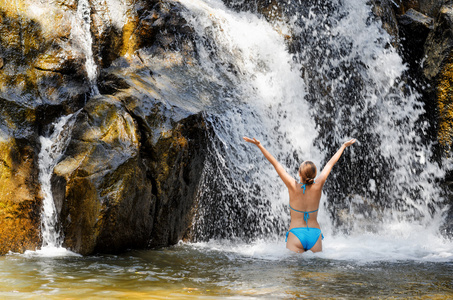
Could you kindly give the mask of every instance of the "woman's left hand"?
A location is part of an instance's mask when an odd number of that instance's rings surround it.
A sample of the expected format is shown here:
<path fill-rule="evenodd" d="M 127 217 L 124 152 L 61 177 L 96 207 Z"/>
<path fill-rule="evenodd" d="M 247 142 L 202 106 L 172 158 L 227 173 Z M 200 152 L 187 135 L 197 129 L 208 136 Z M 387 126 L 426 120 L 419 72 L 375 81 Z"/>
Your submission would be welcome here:
<path fill-rule="evenodd" d="M 259 141 L 255 138 L 251 139 L 247 137 L 243 137 L 243 139 L 247 142 L 252 143 L 258 146 L 259 144 L 260 146 L 260 141 Z"/>
<path fill-rule="evenodd" d="M 354 138 L 350 140 L 345 142 L 344 143 L 345 146 L 348 147 L 355 143 L 356 141 L 356 139 Z"/>

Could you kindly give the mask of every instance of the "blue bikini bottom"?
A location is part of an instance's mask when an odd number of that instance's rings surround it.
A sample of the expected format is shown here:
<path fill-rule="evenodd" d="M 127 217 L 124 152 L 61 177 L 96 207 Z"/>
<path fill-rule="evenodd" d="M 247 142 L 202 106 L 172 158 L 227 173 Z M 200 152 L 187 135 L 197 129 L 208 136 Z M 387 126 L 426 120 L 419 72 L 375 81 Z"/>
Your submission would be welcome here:
<path fill-rule="evenodd" d="M 293 228 L 286 233 L 286 238 L 285 243 L 287 240 L 289 232 L 293 233 L 299 240 L 301 243 L 305 251 L 310 250 L 316 243 L 319 238 L 320 235 L 324 238 L 321 233 L 321 230 L 318 228 L 303 227 L 299 227 L 297 228 Z"/>

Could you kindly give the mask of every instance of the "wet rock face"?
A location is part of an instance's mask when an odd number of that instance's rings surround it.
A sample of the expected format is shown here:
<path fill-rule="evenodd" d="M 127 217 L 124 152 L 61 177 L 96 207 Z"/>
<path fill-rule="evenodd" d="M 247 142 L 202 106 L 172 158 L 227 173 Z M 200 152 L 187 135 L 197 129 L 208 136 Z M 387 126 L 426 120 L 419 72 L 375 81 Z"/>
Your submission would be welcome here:
<path fill-rule="evenodd" d="M 126 248 L 128 244 L 133 247 L 142 246 L 151 228 L 151 224 L 146 218 L 151 207 L 150 195 L 151 187 L 145 176 L 144 169 L 140 164 L 139 155 L 139 138 L 135 123 L 131 116 L 125 111 L 119 100 L 112 97 L 99 96 L 90 100 L 78 116 L 71 140 L 63 159 L 55 168 L 55 174 L 65 180 L 54 180 L 58 186 L 58 181 L 65 188 L 64 199 L 56 200 L 62 202 L 60 216 L 65 238 L 65 245 L 77 252 L 84 254 L 92 253 L 96 248 L 100 251 L 108 249 L 115 251 Z"/>
<path fill-rule="evenodd" d="M 36 132 L 34 126 L 36 119 L 36 114 L 34 110 L 27 108 L 5 99 L 0 98 L 0 242 L 0 255 L 7 253 L 8 251 L 21 252 L 28 249 L 36 249 L 40 243 L 40 237 L 39 233 L 40 221 L 39 211 L 41 206 L 41 201 L 39 193 L 40 189 L 38 182 L 36 143 L 34 136 Z"/>
<path fill-rule="evenodd" d="M 92 48 L 99 75 L 97 82 L 101 95 L 90 97 L 89 79 L 85 67 L 87 58 L 80 41 L 75 35 L 76 17 L 79 1 L 61 0 L 50 3 L 22 0 L 0 4 L 0 101 L 1 108 L 0 131 L 1 162 L 0 167 L 0 220 L 2 227 L 0 234 L 0 253 L 39 249 L 41 201 L 38 166 L 39 136 L 45 134 L 49 125 L 59 117 L 79 110 L 70 143 L 56 167 L 52 180 L 52 190 L 60 222 L 59 229 L 63 235 L 65 246 L 78 253 L 117 252 L 130 248 L 141 248 L 173 244 L 185 237 L 193 216 L 198 182 L 202 172 L 207 129 L 202 112 L 203 107 L 194 96 L 179 97 L 180 79 L 190 77 L 186 63 L 196 64 L 190 29 L 180 14 L 181 8 L 172 2 L 130 0 L 114 8 L 109 2 L 88 0 L 90 29 L 93 40 Z"/>
<path fill-rule="evenodd" d="M 128 112 L 127 107 L 120 99 L 112 96 L 98 96 L 90 100 L 77 118 L 71 141 L 62 161 L 55 167 L 54 186 L 54 195 L 60 214 L 65 241 L 63 245 L 78 253 L 87 254 L 95 252 L 118 252 L 130 248 L 144 248 L 150 246 L 164 246 L 175 243 L 182 239 L 191 223 L 198 179 L 201 175 L 204 158 L 203 141 L 206 129 L 201 115 L 194 115 L 177 123 L 172 130 L 168 131 L 151 147 L 142 144 L 143 137 L 152 134 L 148 131 L 154 126 L 138 116 Z"/>
<path fill-rule="evenodd" d="M 401 41 L 403 48 L 404 59 L 410 63 L 411 63 L 410 67 L 415 73 L 420 67 L 420 63 L 424 57 L 425 52 L 423 48 L 426 40 L 429 34 L 433 29 L 433 19 L 411 8 L 405 14 L 398 17 L 400 31 L 402 40 Z"/>
<path fill-rule="evenodd" d="M 425 53 L 427 57 L 424 67 L 424 75 L 429 79 L 434 79 L 438 76 L 450 55 L 453 48 L 453 5 L 444 5 L 441 9 L 437 18 L 434 24 L 434 28 L 428 37 L 425 46 Z"/>
<path fill-rule="evenodd" d="M 31 1 L 24 1 L 7 2 L 0 5 L 0 55 L 2 59 L 2 66 L 0 70 L 0 96 L 35 107 L 43 103 L 54 104 L 66 103 L 68 110 L 80 101 L 80 97 L 86 90 L 83 85 L 83 58 L 70 50 L 71 19 L 69 18 L 70 10 L 66 7 L 58 5 L 42 7 L 38 7 Z M 44 9 L 48 9 L 47 13 L 44 13 Z"/>
<path fill-rule="evenodd" d="M 150 246 L 162 246 L 174 244 L 183 239 L 191 239 L 191 233 L 189 229 L 196 209 L 198 189 L 207 156 L 207 143 L 208 130 L 207 125 L 202 114 L 195 114 L 178 123 L 170 133 L 171 135 L 160 139 L 153 149 L 151 156 L 150 170 L 156 179 L 154 193 L 157 203 L 154 218 L 154 224 Z"/>

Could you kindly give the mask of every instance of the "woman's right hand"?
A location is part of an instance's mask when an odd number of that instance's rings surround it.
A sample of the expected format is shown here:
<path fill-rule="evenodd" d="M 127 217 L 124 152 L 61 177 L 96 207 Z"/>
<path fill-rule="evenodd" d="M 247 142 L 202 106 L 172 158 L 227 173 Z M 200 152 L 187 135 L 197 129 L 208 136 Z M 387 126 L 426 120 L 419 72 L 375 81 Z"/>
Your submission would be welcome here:
<path fill-rule="evenodd" d="M 345 144 L 342 144 L 346 146 L 344 147 L 348 147 L 353 144 L 357 141 L 357 140 L 354 138 L 350 140 L 343 143 Z"/>
<path fill-rule="evenodd" d="M 247 137 L 243 137 L 243 139 L 247 142 L 252 143 L 258 146 L 259 144 L 260 146 L 260 141 L 259 141 L 255 138 L 251 139 Z"/>

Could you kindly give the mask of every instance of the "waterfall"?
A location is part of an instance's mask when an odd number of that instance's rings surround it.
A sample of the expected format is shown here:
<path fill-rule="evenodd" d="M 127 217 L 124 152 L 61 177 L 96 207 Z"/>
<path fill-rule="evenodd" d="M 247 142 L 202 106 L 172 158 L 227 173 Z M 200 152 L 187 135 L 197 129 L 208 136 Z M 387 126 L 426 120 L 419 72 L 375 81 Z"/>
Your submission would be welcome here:
<path fill-rule="evenodd" d="M 199 195 L 198 213 L 194 219 L 194 235 L 196 240 L 225 239 L 234 240 L 279 239 L 288 226 L 288 194 L 276 173 L 255 147 L 241 141 L 243 135 L 258 138 L 285 167 L 297 179 L 297 166 L 305 159 L 313 160 L 320 169 L 345 140 L 351 137 L 357 138 L 360 142 L 347 150 L 329 178 L 321 202 L 319 220 L 325 232 L 341 235 L 383 234 L 390 229 L 394 238 L 421 233 L 420 228 L 429 228 L 429 234 L 437 235 L 446 208 L 440 190 L 434 181 L 445 173 L 431 158 L 430 141 L 422 138 L 428 126 L 423 119 L 424 109 L 419 95 L 405 76 L 406 67 L 397 52 L 391 45 L 391 39 L 371 13 L 371 7 L 360 0 L 333 1 L 326 5 L 313 5 L 292 0 L 284 5 L 286 18 L 269 22 L 253 13 L 233 11 L 217 0 L 180 0 L 187 10 L 183 16 L 197 33 L 196 48 L 204 70 L 200 77 L 216 82 L 222 92 L 206 115 L 213 130 L 210 160 L 205 166 L 204 176 Z"/>
<path fill-rule="evenodd" d="M 41 218 L 42 246 L 44 248 L 60 248 L 62 243 L 61 235 L 59 230 L 58 215 L 54 200 L 52 194 L 51 178 L 53 173 L 54 168 L 60 159 L 63 152 L 66 148 L 70 140 L 70 132 L 76 119 L 71 115 L 63 117 L 52 125 L 52 133 L 48 136 L 40 136 L 41 149 L 39 155 L 39 180 L 41 187 L 41 191 L 43 198 Z"/>
<path fill-rule="evenodd" d="M 371 13 L 371 7 L 358 0 L 332 1 L 329 6 L 319 6 L 318 10 L 311 8 L 307 11 L 297 10 L 294 26 L 298 39 L 295 43 L 297 61 L 302 65 L 309 93 L 306 98 L 311 104 L 319 130 L 317 140 L 318 148 L 327 150 L 325 161 L 336 151 L 345 135 L 355 136 L 362 144 L 349 150 L 354 156 L 347 155 L 338 166 L 343 172 L 334 172 L 325 187 L 328 198 L 327 207 L 334 217 L 334 227 L 347 231 L 361 230 L 367 222 L 349 222 L 352 215 L 365 219 L 372 218 L 373 230 L 379 230 L 379 223 L 386 224 L 403 221 L 413 222 L 426 226 L 437 222 L 446 208 L 439 187 L 433 182 L 437 178 L 443 178 L 444 172 L 432 158 L 430 141 L 424 138 L 428 127 L 423 115 L 425 111 L 419 95 L 406 74 L 406 68 L 397 52 L 391 45 L 391 39 Z"/>
<path fill-rule="evenodd" d="M 92 47 L 93 41 L 91 33 L 91 9 L 88 0 L 78 0 L 77 13 L 73 20 L 71 32 L 71 38 L 74 42 L 75 46 L 84 54 L 85 58 L 85 67 L 91 91 L 91 95 L 95 95 L 100 94 L 96 82 L 98 73 L 97 66 L 94 60 L 93 52 Z"/>
<path fill-rule="evenodd" d="M 312 150 L 316 134 L 314 121 L 310 116 L 309 103 L 304 100 L 306 93 L 305 84 L 299 73 L 299 66 L 294 63 L 292 55 L 286 50 L 285 35 L 276 31 L 274 27 L 263 19 L 249 13 L 235 13 L 228 11 L 220 1 L 181 1 L 188 9 L 184 16 L 194 28 L 199 38 L 197 42 L 197 51 L 205 71 L 200 77 L 205 77 L 207 81 L 215 81 L 223 92 L 215 99 L 207 115 L 214 132 L 209 162 L 205 167 L 204 180 L 200 189 L 198 214 L 194 223 L 194 232 L 197 240 L 206 240 L 211 238 L 250 239 L 269 237 L 277 238 L 286 230 L 288 221 L 287 195 L 271 166 L 263 161 L 263 157 L 249 144 L 245 144 L 242 139 L 244 135 L 257 137 L 284 164 L 292 175 L 297 176 L 298 161 L 309 158 L 319 163 L 322 157 Z M 279 30 L 287 30 L 282 25 Z"/>

